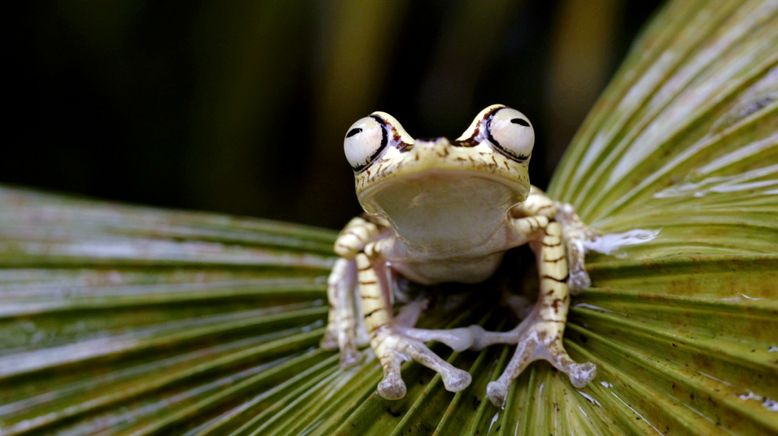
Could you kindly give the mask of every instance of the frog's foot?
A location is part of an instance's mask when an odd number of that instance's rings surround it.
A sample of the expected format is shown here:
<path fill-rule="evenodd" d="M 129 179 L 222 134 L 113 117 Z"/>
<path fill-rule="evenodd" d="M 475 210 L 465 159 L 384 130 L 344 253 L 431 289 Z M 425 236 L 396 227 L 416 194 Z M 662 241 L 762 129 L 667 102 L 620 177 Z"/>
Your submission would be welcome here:
<path fill-rule="evenodd" d="M 379 244 L 369 244 L 363 253 L 359 253 L 355 258 L 362 310 L 371 346 L 382 366 L 384 376 L 377 389 L 379 396 L 388 399 L 399 399 L 406 395 L 406 387 L 400 372 L 400 366 L 403 361 L 413 360 L 439 373 L 447 390 L 453 392 L 462 391 L 472 382 L 469 373 L 454 367 L 434 353 L 423 343 L 427 340 L 438 340 L 449 344 L 452 348 L 461 350 L 467 348 L 472 341 L 467 339 L 463 342 L 457 342 L 456 338 L 450 341 L 445 330 L 428 330 L 416 329 L 412 327 L 425 305 L 424 300 L 419 300 L 406 306 L 395 319 L 392 315 L 392 310 L 388 290 L 384 283 L 386 275 L 386 264 L 376 246 Z M 423 336 L 424 332 L 431 336 Z"/>
<path fill-rule="evenodd" d="M 490 382 L 487 387 L 487 395 L 493 404 L 500 408 L 504 403 L 507 392 L 510 385 L 530 363 L 536 360 L 546 360 L 559 370 L 567 374 L 572 384 L 577 388 L 581 388 L 587 385 L 596 375 L 596 365 L 590 362 L 579 364 L 571 359 L 564 348 L 562 341 L 564 329 L 564 323 L 557 320 L 545 320 L 540 315 L 540 311 L 536 309 L 513 330 L 506 332 L 488 332 L 477 326 L 469 327 L 473 336 L 473 349 L 477 350 L 495 343 L 516 344 L 517 348 L 513 356 L 504 371 L 497 380 Z"/>
<path fill-rule="evenodd" d="M 373 342 L 375 351 L 382 365 L 384 376 L 377 388 L 378 394 L 383 398 L 392 400 L 403 398 L 406 393 L 406 386 L 401 376 L 400 366 L 403 361 L 413 360 L 435 371 L 440 374 L 446 390 L 452 392 L 457 392 L 466 388 L 471 382 L 470 374 L 453 366 L 441 358 L 427 347 L 424 343 L 425 338 L 438 340 L 445 343 L 455 349 L 463 350 L 467 348 L 468 342 L 458 342 L 458 338 L 454 337 L 452 342 L 450 337 L 446 335 L 447 330 L 427 330 L 397 327 L 393 328 L 387 325 L 378 329 L 375 333 Z"/>
<path fill-rule="evenodd" d="M 361 353 L 357 349 L 358 342 L 354 337 L 349 337 L 349 333 L 346 331 L 337 331 L 327 330 L 320 342 L 320 347 L 326 350 L 339 350 L 341 366 L 345 368 L 351 367 L 355 365 L 360 361 L 362 357 Z"/>
<path fill-rule="evenodd" d="M 320 341 L 319 347 L 326 350 L 334 350 L 338 348 L 336 332 L 332 329 L 327 328 L 324 335 Z"/>
<path fill-rule="evenodd" d="M 326 350 L 339 350 L 340 358 L 340 364 L 342 368 L 348 368 L 357 365 L 362 359 L 362 353 L 357 349 L 367 343 L 367 341 L 362 339 L 354 338 L 339 341 L 333 338 L 333 335 L 326 333 L 320 342 L 320 347 Z M 339 346 L 339 342 L 344 342 L 343 346 Z"/>

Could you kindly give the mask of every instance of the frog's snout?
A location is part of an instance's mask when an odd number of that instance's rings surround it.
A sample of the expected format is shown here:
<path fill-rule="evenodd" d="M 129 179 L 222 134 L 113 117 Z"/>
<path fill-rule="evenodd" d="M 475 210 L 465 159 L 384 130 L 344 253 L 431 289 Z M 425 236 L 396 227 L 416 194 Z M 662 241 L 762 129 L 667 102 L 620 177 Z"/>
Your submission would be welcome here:
<path fill-rule="evenodd" d="M 433 137 L 431 138 L 417 138 L 414 143 L 414 147 L 429 148 L 433 148 L 441 146 L 446 146 L 450 145 L 448 139 L 444 137 Z"/>

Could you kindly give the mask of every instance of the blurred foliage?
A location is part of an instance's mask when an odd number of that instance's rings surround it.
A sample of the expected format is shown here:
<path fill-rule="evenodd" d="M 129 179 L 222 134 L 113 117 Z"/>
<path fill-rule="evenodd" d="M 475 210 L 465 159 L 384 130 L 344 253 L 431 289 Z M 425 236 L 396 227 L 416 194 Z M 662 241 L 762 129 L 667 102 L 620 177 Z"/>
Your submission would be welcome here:
<path fill-rule="evenodd" d="M 506 1 L 423 1 L 365 2 L 354 0 L 321 1 L 167 2 L 106 0 L 101 2 L 49 1 L 18 3 L 12 17 L 10 117 L 7 153 L 0 162 L 0 181 L 171 207 L 207 209 L 338 227 L 357 211 L 350 173 L 341 152 L 343 132 L 355 120 L 379 108 L 394 114 L 414 136 L 457 136 L 481 108 L 498 101 L 516 107 L 531 116 L 539 136 L 531 172 L 535 183 L 544 187 L 559 156 L 638 29 L 659 2 L 621 2 L 614 0 Z"/>

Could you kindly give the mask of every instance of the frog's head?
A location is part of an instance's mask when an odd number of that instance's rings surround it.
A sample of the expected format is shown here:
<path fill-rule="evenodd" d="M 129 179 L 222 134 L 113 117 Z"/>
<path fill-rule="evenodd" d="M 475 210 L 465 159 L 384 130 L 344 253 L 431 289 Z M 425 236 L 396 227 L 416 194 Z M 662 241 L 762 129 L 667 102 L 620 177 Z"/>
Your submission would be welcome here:
<path fill-rule="evenodd" d="M 525 200 L 530 188 L 528 165 L 534 143 L 534 131 L 526 116 L 514 109 L 501 105 L 492 105 L 481 111 L 461 136 L 452 142 L 443 137 L 431 139 L 413 139 L 393 116 L 382 112 L 375 112 L 353 124 L 346 133 L 344 148 L 346 158 L 354 170 L 357 195 L 366 212 L 383 216 L 390 221 L 399 234 L 413 240 L 420 238 L 413 232 L 423 223 L 429 224 L 423 236 L 429 235 L 430 227 L 449 233 L 470 226 L 469 230 L 475 229 L 491 234 L 512 206 Z"/>

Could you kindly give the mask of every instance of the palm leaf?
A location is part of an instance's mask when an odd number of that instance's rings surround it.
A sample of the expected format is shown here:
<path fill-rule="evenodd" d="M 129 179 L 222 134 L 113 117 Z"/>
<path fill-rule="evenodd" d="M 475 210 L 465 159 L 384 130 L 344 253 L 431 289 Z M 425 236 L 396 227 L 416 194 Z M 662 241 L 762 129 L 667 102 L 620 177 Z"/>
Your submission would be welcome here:
<path fill-rule="evenodd" d="M 778 5 L 771 1 L 678 1 L 668 4 L 652 21 L 572 143 L 548 192 L 575 205 L 584 219 L 606 233 L 640 229 L 659 230 L 657 238 L 610 255 L 592 254 L 587 259 L 594 285 L 574 300 L 565 343 L 573 356 L 599 365 L 598 379 L 580 391 L 543 362 L 532 365 L 511 388 L 505 409 L 496 409 L 484 397 L 487 382 L 498 375 L 513 350 L 496 346 L 481 352 L 441 354 L 474 375 L 472 387 L 456 395 L 445 392 L 438 377 L 414 363 L 403 368 L 409 392 L 404 401 L 388 402 L 374 394 L 381 370 L 371 358 L 351 370 L 340 370 L 336 354 L 317 349 L 326 316 L 324 281 L 332 261 L 333 232 L 283 223 L 110 204 L 7 187 L 0 189 L 0 426 L 0 432 L 153 433 L 167 432 L 264 434 L 439 433 L 713 433 L 723 431 L 754 434 L 778 432 L 778 140 L 778 51 Z M 424 320 L 430 325 L 462 325 L 476 321 L 494 329 L 509 327 L 511 320 L 481 304 L 452 321 L 436 311 Z"/>

